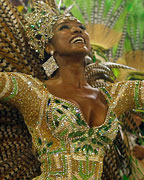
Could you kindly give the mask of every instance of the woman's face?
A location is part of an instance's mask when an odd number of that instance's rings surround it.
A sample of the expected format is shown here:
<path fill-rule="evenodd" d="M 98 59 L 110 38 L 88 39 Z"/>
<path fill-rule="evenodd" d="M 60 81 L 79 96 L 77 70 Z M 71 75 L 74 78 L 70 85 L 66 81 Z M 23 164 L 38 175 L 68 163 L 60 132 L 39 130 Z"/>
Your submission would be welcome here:
<path fill-rule="evenodd" d="M 54 50 L 54 52 L 59 54 L 60 55 L 72 55 L 75 53 L 79 53 L 86 55 L 90 52 L 91 46 L 90 48 L 89 36 L 85 29 L 85 27 L 77 20 L 60 20 L 54 25 L 53 29 L 54 35 L 51 41 L 51 45 L 53 46 Z"/>

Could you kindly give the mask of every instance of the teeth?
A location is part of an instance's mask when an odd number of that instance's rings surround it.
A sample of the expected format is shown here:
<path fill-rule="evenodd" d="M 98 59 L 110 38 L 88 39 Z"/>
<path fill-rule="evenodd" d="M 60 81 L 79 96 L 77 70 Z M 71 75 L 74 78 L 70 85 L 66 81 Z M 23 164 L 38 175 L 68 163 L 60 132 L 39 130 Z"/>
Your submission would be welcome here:
<path fill-rule="evenodd" d="M 77 37 L 75 38 L 70 42 L 73 43 L 77 43 L 81 42 L 84 43 L 84 39 L 81 37 Z"/>

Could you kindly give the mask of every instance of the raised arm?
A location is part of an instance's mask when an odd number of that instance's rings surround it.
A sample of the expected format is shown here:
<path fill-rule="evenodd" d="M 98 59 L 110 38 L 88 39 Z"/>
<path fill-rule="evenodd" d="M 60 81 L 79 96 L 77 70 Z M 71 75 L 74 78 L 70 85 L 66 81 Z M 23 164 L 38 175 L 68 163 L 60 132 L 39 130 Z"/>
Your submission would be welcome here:
<path fill-rule="evenodd" d="M 122 82 L 119 82 L 112 86 L 111 90 L 110 88 L 110 93 L 112 96 L 112 107 L 117 115 L 118 116 L 122 114 L 126 111 L 132 109 L 140 109 L 144 107 L 144 81 L 127 81 Z"/>
<path fill-rule="evenodd" d="M 35 124 L 40 112 L 41 103 L 43 99 L 44 95 L 43 87 L 41 82 L 35 79 L 31 76 L 19 73 L 7 73 L 3 72 L 1 73 L 0 74 L 0 101 L 8 102 L 12 104 L 20 110 L 20 111 L 23 115 L 27 125 L 33 125 Z"/>

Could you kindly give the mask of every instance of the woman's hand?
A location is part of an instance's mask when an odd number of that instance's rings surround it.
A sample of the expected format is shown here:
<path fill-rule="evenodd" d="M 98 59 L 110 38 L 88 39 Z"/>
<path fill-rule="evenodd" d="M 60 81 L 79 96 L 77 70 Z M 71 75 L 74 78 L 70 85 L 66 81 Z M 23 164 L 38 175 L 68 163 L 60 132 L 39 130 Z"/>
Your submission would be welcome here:
<path fill-rule="evenodd" d="M 140 160 L 144 159 L 144 146 L 142 146 L 136 145 L 133 149 L 133 155 Z"/>

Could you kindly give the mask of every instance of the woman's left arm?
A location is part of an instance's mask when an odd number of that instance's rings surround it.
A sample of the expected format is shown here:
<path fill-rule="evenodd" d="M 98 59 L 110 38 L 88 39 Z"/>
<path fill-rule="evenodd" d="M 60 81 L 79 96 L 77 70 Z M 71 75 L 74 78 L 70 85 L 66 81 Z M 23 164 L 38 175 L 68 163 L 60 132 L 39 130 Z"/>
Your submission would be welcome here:
<path fill-rule="evenodd" d="M 111 91 L 112 97 L 112 105 L 114 110 L 117 115 L 118 116 L 122 114 L 128 110 L 133 109 L 142 109 L 144 106 L 144 81 L 122 81 L 124 82 L 119 82 L 113 85 L 110 91 Z"/>

